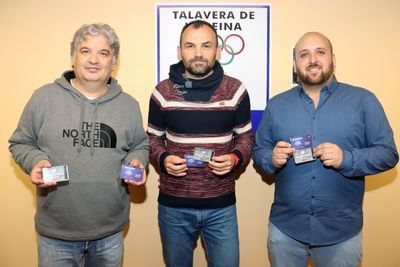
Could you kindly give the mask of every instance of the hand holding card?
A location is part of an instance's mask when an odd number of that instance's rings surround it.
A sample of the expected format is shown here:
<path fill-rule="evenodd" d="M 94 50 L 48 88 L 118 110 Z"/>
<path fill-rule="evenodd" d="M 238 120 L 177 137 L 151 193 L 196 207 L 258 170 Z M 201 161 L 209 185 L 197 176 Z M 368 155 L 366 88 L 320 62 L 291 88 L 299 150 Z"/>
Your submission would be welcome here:
<path fill-rule="evenodd" d="M 312 139 L 311 135 L 306 135 L 304 136 L 290 137 L 291 146 L 296 149 L 293 155 L 295 164 L 299 164 L 307 162 L 314 161 L 315 159 L 313 155 L 313 151 L 311 139 Z"/>
<path fill-rule="evenodd" d="M 120 174 L 120 178 L 123 179 L 133 180 L 137 182 L 141 182 L 143 178 L 144 170 L 144 168 L 140 167 L 133 166 L 127 165 L 122 165 L 121 171 Z"/>
<path fill-rule="evenodd" d="M 43 179 L 44 183 L 48 183 L 59 182 L 68 181 L 69 179 L 68 165 L 61 165 L 59 166 L 55 166 L 47 168 L 43 168 L 42 171 L 43 175 Z"/>

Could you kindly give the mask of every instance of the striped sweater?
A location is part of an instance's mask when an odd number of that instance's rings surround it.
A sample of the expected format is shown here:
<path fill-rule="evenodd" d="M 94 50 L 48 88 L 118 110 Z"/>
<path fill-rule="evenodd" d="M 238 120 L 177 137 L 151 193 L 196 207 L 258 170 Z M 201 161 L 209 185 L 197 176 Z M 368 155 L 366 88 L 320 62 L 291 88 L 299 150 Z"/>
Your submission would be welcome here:
<path fill-rule="evenodd" d="M 236 79 L 223 74 L 221 82 L 208 101 L 185 101 L 172 81 L 168 79 L 161 82 L 154 90 L 150 99 L 148 133 L 150 140 L 151 157 L 160 166 L 160 191 L 158 201 L 161 205 L 176 207 L 203 208 L 217 208 L 229 206 L 235 203 L 235 172 L 240 167 L 248 164 L 254 141 L 250 118 L 250 102 L 248 94 L 243 84 Z M 232 153 L 236 154 L 240 160 L 235 169 L 226 175 L 220 176 L 213 174 L 208 166 L 204 168 L 189 168 L 185 177 L 175 177 L 168 174 L 163 165 L 165 157 L 172 154 L 182 157 L 187 153 L 192 154 L 195 147 L 200 147 L 214 150 L 216 156 Z"/>

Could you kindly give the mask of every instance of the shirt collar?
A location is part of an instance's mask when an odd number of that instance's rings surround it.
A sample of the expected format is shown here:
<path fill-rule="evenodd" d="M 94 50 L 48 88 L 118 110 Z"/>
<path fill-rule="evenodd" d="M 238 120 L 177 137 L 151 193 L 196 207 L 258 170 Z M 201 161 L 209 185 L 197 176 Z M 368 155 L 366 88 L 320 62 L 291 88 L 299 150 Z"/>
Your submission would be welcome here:
<path fill-rule="evenodd" d="M 321 92 L 326 92 L 326 90 L 328 94 L 331 95 L 335 92 L 338 86 L 338 84 L 337 80 L 335 76 L 333 76 L 333 78 L 331 82 L 330 82 L 321 89 Z M 300 96 L 301 94 L 305 94 L 305 92 L 301 85 L 299 83 L 298 87 Z"/>

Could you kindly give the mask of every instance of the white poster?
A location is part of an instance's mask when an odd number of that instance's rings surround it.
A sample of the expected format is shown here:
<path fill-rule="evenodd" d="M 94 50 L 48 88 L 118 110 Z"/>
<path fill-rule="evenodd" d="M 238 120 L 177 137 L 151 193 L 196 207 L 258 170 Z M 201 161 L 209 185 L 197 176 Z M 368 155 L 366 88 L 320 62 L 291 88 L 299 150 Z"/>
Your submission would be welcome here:
<path fill-rule="evenodd" d="M 222 52 L 220 62 L 226 74 L 241 80 L 245 84 L 250 96 L 252 114 L 253 128 L 256 128 L 269 98 L 270 93 L 270 5 L 243 4 L 159 4 L 156 7 L 156 20 L 157 82 L 168 78 L 169 66 L 178 62 L 177 51 L 181 30 L 186 23 L 198 19 L 207 21 L 214 26 L 218 34 L 218 40 Z"/>

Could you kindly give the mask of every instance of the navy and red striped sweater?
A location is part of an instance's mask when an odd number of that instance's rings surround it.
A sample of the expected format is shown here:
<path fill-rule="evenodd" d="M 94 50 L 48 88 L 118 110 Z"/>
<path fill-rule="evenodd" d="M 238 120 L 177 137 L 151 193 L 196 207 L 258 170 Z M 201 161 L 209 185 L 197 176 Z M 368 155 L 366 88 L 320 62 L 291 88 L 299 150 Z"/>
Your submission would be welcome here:
<path fill-rule="evenodd" d="M 223 176 L 214 175 L 208 166 L 204 168 L 189 168 L 185 177 L 175 177 L 168 174 L 163 165 L 165 157 L 171 154 L 182 157 L 187 153 L 192 154 L 195 147 L 200 147 L 214 150 L 216 156 L 232 153 L 236 154 L 240 160 L 236 167 L 244 166 L 248 164 L 254 142 L 254 138 L 251 126 L 250 115 L 250 102 L 248 94 L 244 86 L 238 79 L 221 74 L 218 83 L 207 101 L 185 100 L 177 85 L 169 79 L 163 81 L 154 89 L 150 101 L 148 124 L 148 133 L 150 140 L 150 155 L 158 163 L 161 170 L 158 202 L 163 205 L 174 207 L 203 208 L 219 208 L 231 205 L 236 202 L 235 193 L 235 172 L 237 168 Z M 197 90 L 193 88 L 184 91 L 190 95 L 190 90 Z"/>

